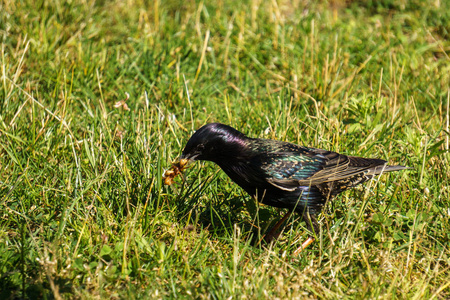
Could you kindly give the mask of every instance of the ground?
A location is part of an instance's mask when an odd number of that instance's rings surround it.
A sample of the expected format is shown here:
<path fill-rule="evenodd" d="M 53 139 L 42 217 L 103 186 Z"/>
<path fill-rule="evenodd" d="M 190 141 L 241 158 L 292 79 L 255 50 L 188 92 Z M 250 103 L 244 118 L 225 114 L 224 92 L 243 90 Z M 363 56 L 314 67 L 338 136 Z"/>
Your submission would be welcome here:
<path fill-rule="evenodd" d="M 0 95 L 0 299 L 200 298 L 211 299 L 311 298 L 450 299 L 449 83 L 450 79 L 450 9 L 448 1 L 302 1 L 181 1 L 7 0 L 0 3 L 1 70 Z M 180 154 L 184 145 L 195 129 L 208 122 L 225 122 L 252 137 L 276 139 L 352 155 L 379 158 L 414 168 L 377 178 L 358 189 L 344 193 L 327 206 L 320 218 L 322 232 L 318 241 L 294 258 L 291 254 L 308 235 L 298 216 L 292 216 L 278 241 L 268 246 L 258 242 L 266 229 L 280 218 L 284 211 L 257 204 L 212 163 L 196 163 L 170 186 L 163 186 L 162 174 Z"/>

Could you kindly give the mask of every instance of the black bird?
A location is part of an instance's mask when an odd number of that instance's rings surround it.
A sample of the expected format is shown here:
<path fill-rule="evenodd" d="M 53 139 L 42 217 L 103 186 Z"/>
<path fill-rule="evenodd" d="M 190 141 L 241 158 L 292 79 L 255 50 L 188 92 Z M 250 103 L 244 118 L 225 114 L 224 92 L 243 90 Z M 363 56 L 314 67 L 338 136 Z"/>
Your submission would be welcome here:
<path fill-rule="evenodd" d="M 218 123 L 210 123 L 197 130 L 188 141 L 180 158 L 184 166 L 187 161 L 205 160 L 215 162 L 236 183 L 260 202 L 274 207 L 287 208 L 291 212 L 297 212 L 302 216 L 312 234 L 296 253 L 314 241 L 313 236 L 317 233 L 319 228 L 315 216 L 320 213 L 327 200 L 344 191 L 368 180 L 381 173 L 409 169 L 403 166 L 389 166 L 385 160 L 356 157 L 339 154 L 335 152 L 312 148 L 275 140 L 250 138 L 232 127 Z M 281 225 L 290 213 L 275 226 Z"/>

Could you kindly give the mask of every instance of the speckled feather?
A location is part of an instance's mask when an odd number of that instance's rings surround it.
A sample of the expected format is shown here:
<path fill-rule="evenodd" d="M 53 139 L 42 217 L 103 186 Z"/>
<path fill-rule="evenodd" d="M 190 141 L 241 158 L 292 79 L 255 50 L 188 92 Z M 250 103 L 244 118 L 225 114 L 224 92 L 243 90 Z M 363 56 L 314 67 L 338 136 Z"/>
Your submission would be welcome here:
<path fill-rule="evenodd" d="M 248 193 L 264 204 L 293 210 L 301 214 L 305 220 L 309 229 L 316 232 L 318 227 L 315 217 L 322 209 L 327 200 L 344 191 L 368 180 L 374 176 L 385 172 L 401 170 L 407 168 L 402 166 L 388 166 L 384 160 L 355 157 L 342 155 L 335 152 L 301 146 L 281 141 L 249 138 L 240 132 L 229 126 L 217 123 L 211 123 L 202 127 L 191 137 L 183 151 L 182 158 L 212 161 L 219 165 L 228 176 Z"/>

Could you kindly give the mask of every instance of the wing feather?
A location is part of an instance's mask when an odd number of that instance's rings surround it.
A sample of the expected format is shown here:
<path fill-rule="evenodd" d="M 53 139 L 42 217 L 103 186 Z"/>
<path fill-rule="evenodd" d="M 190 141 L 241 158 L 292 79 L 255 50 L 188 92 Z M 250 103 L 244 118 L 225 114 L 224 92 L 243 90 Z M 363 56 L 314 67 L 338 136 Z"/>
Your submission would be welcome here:
<path fill-rule="evenodd" d="M 368 159 L 343 155 L 331 151 L 297 146 L 298 150 L 290 144 L 289 151 L 267 153 L 261 161 L 264 161 L 262 168 L 266 176 L 266 180 L 272 185 L 280 189 L 288 191 L 292 191 L 301 186 L 313 186 L 354 177 L 372 171 L 381 169 L 386 165 L 386 161 L 378 159 Z"/>

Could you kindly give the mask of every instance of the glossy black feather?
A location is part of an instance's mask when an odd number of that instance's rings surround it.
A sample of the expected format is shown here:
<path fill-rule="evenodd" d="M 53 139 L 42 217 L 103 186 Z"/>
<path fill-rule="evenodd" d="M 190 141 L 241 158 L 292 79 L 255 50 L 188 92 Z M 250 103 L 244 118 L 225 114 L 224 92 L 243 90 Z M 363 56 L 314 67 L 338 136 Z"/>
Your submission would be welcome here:
<path fill-rule="evenodd" d="M 344 191 L 370 179 L 375 175 L 385 172 L 401 170 L 407 168 L 402 166 L 388 166 L 386 161 L 379 159 L 371 159 L 342 155 L 335 152 L 301 146 L 281 141 L 249 138 L 242 133 L 229 126 L 217 123 L 210 123 L 197 130 L 187 143 L 182 155 L 185 159 L 211 161 L 219 165 L 228 176 L 248 193 L 264 204 L 293 210 L 301 214 L 307 222 L 309 229 L 316 231 L 318 227 L 314 216 L 320 212 L 327 200 Z"/>

